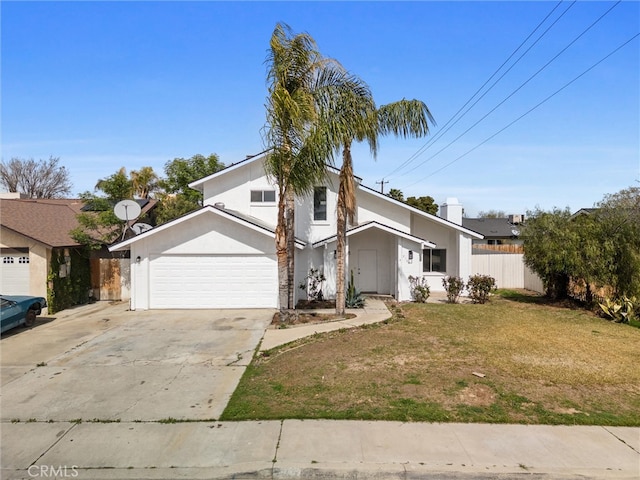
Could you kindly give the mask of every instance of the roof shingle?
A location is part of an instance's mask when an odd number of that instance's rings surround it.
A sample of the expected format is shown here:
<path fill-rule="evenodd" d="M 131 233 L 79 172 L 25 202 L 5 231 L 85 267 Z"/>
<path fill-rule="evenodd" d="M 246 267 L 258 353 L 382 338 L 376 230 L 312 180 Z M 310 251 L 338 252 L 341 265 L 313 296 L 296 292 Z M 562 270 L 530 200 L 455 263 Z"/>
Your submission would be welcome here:
<path fill-rule="evenodd" d="M 51 247 L 62 247 L 79 246 L 80 244 L 73 240 L 69 234 L 70 231 L 78 226 L 76 217 L 83 205 L 83 201 L 76 199 L 0 199 L 0 225 L 2 229 L 6 228 L 42 243 Z"/>

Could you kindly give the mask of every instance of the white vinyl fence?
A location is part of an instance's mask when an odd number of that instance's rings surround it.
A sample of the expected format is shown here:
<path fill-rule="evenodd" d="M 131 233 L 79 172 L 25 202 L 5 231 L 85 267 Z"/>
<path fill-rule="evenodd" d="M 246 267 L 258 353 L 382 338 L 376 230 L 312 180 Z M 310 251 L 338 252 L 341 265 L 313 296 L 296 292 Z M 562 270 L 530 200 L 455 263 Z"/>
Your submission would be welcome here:
<path fill-rule="evenodd" d="M 523 258 L 523 254 L 507 253 L 474 253 L 472 256 L 472 268 L 474 274 L 488 275 L 496 279 L 497 288 L 521 288 L 543 293 L 544 289 L 541 279 L 524 264 Z"/>

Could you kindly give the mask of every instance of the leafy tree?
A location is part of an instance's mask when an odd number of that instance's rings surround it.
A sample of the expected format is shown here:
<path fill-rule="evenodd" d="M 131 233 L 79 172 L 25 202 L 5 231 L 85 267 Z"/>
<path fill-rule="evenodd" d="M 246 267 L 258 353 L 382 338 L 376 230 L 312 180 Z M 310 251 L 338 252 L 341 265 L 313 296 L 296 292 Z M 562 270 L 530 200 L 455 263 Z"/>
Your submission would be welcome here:
<path fill-rule="evenodd" d="M 568 208 L 562 210 L 557 208 L 550 212 L 546 212 L 539 209 L 533 212 L 527 212 L 528 220 L 522 232 L 524 240 L 524 261 L 526 265 L 539 275 L 545 287 L 546 295 L 553 299 L 562 299 L 567 297 L 570 277 L 575 268 L 578 254 L 574 232 L 571 228 L 571 214 Z"/>
<path fill-rule="evenodd" d="M 507 215 L 504 211 L 491 209 L 492 210 L 484 211 L 480 211 L 478 214 L 478 218 L 505 218 L 508 216 Z"/>
<path fill-rule="evenodd" d="M 200 206 L 202 205 L 202 193 L 187 186 L 194 181 L 204 178 L 225 168 L 225 165 L 220 161 L 218 156 L 213 153 L 207 156 L 197 154 L 188 159 L 178 158 L 167 162 L 164 167 L 165 178 L 160 181 L 160 185 L 167 194 L 179 194 L 185 198 Z"/>
<path fill-rule="evenodd" d="M 124 166 L 112 175 L 97 181 L 94 192 L 85 192 L 79 195 L 85 204 L 85 211 L 77 215 L 79 226 L 70 232 L 73 239 L 79 243 L 86 245 L 90 248 L 98 249 L 105 245 L 110 245 L 122 234 L 124 223 L 115 214 L 113 209 L 117 202 L 134 197 L 136 193 L 147 195 L 147 197 L 140 195 L 140 198 L 147 198 L 151 193 L 153 178 L 157 178 L 151 167 L 144 167 L 138 172 L 133 171 L 129 177 Z M 96 194 L 95 191 L 100 191 L 101 195 Z"/>
<path fill-rule="evenodd" d="M 434 198 L 430 196 L 412 197 L 407 198 L 406 203 L 411 206 L 430 214 L 436 215 L 438 211 L 438 206 L 435 202 Z"/>
<path fill-rule="evenodd" d="M 387 194 L 387 196 L 399 201 L 404 201 L 404 196 L 402 191 L 398 189 L 393 188 L 392 187 Z"/>
<path fill-rule="evenodd" d="M 51 157 L 47 160 L 41 160 L 13 158 L 8 162 L 1 161 L 0 166 L 0 184 L 10 192 L 20 192 L 31 198 L 42 198 L 46 199 L 61 198 L 70 195 L 72 186 L 68 170 L 63 166 L 59 166 L 59 157 Z"/>
<path fill-rule="evenodd" d="M 438 208 L 433 197 L 429 196 L 416 197 L 414 196 L 408 197 L 405 201 L 404 196 L 402 191 L 398 189 L 391 189 L 387 195 L 388 196 L 395 199 L 395 200 L 402 201 L 413 207 L 433 215 L 437 215 Z"/>
<path fill-rule="evenodd" d="M 278 188 L 278 211 L 276 231 L 276 248 L 278 263 L 280 309 L 293 308 L 294 288 L 294 196 L 308 194 L 326 175 L 325 163 L 331 156 L 332 145 L 326 141 L 328 134 L 319 120 L 320 112 L 328 109 L 335 96 L 334 91 L 350 79 L 337 62 L 322 57 L 312 37 L 304 33 L 293 35 L 288 25 L 278 23 L 273 31 L 267 60 L 268 74 L 267 123 L 265 129 L 265 142 L 270 150 L 265 166 L 267 174 L 274 180 Z"/>
<path fill-rule="evenodd" d="M 133 182 L 127 175 L 125 167 L 121 167 L 117 172 L 103 179 L 98 180 L 94 189 L 95 190 L 102 191 L 106 196 L 105 198 L 116 202 L 125 199 L 133 198 L 134 194 L 134 187 Z"/>
<path fill-rule="evenodd" d="M 225 167 L 216 154 L 211 154 L 207 157 L 197 154 L 188 159 L 176 158 L 166 163 L 164 169 L 166 177 L 158 182 L 164 193 L 159 194 L 159 203 L 155 210 L 157 224 L 165 223 L 197 209 L 202 206 L 202 193 L 187 186 L 192 182 L 208 176 L 221 170 Z"/>
<path fill-rule="evenodd" d="M 542 278 L 548 296 L 557 299 L 567 297 L 569 280 L 582 281 L 586 286 L 588 304 L 592 301 L 593 288 L 606 287 L 613 289 L 614 296 L 632 296 L 640 294 L 640 188 L 632 187 L 606 196 L 593 214 L 572 216 L 568 209 L 546 212 L 538 210 L 531 213 L 523 230 L 524 240 L 524 259 L 526 264 Z"/>
<path fill-rule="evenodd" d="M 606 282 L 612 287 L 617 296 L 633 296 L 640 295 L 640 187 L 630 187 L 614 194 L 607 195 L 597 206 L 598 208 L 593 216 L 595 222 L 599 227 L 599 239 L 601 260 L 599 264 L 604 270 L 604 275 L 600 282 Z"/>

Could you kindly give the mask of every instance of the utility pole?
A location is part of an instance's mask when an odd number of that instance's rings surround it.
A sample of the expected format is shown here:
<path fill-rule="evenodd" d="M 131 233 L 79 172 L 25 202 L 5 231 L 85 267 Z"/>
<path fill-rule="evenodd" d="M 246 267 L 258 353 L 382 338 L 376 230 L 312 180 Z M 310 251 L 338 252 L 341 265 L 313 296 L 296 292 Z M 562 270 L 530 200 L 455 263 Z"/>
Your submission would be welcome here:
<path fill-rule="evenodd" d="M 380 184 L 381 186 L 381 193 L 384 194 L 384 185 L 385 183 L 389 183 L 389 181 L 385 181 L 384 178 L 380 181 L 376 181 L 376 184 Z"/>

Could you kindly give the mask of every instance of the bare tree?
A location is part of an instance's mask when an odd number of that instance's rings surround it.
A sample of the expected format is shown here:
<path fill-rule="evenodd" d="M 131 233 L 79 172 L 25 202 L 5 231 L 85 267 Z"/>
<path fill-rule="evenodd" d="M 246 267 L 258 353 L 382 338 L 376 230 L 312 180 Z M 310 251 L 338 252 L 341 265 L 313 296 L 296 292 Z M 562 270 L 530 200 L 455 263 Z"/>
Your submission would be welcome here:
<path fill-rule="evenodd" d="M 70 194 L 72 186 L 68 170 L 63 166 L 59 166 L 59 157 L 51 157 L 47 160 L 22 159 L 14 157 L 8 162 L 1 161 L 0 166 L 0 184 L 10 192 L 17 192 L 25 194 L 31 198 L 62 198 Z"/>

